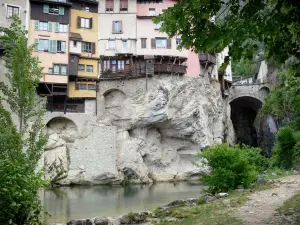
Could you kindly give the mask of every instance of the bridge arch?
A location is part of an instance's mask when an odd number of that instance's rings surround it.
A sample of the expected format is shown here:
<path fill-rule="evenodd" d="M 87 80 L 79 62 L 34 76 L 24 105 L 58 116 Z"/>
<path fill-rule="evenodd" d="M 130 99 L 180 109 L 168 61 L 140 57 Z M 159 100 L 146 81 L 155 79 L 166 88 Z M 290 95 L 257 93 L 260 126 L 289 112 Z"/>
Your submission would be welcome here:
<path fill-rule="evenodd" d="M 236 143 L 243 143 L 252 146 L 258 146 L 257 133 L 254 124 L 258 111 L 262 107 L 263 103 L 260 99 L 249 95 L 244 95 L 233 99 L 230 103 L 231 109 L 231 118 L 235 132 L 236 136 Z"/>
<path fill-rule="evenodd" d="M 76 138 L 78 135 L 78 128 L 76 124 L 70 119 L 62 116 L 58 116 L 52 118 L 47 121 L 46 126 L 47 130 L 51 133 L 54 132 L 61 136 L 68 142 L 74 142 Z"/>

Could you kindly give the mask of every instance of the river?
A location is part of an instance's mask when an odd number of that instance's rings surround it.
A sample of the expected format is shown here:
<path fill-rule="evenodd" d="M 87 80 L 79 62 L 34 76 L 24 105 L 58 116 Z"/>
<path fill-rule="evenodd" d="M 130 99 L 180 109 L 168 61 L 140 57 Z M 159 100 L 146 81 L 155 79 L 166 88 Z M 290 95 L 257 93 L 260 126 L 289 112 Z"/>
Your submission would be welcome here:
<path fill-rule="evenodd" d="M 97 216 L 117 216 L 131 212 L 136 212 L 146 210 L 152 210 L 161 205 L 166 204 L 174 200 L 190 198 L 196 198 L 200 196 L 200 192 L 203 186 L 198 183 L 193 183 L 182 182 L 178 183 L 159 183 L 151 185 L 132 185 L 124 187 L 118 186 L 85 186 L 67 187 L 51 188 L 45 189 L 40 193 L 40 197 L 46 211 L 52 215 L 51 217 L 46 217 L 44 221 L 48 224 L 57 223 L 65 223 L 73 219 L 91 218 Z"/>

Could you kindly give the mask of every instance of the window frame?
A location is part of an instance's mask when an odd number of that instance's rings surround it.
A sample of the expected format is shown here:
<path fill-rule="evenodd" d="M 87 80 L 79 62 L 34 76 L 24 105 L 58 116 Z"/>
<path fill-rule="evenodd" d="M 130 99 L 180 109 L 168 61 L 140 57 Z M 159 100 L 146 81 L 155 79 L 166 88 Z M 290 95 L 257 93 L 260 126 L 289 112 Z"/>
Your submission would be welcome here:
<path fill-rule="evenodd" d="M 49 39 L 37 39 L 39 40 L 38 47 L 38 51 L 41 52 L 49 52 L 50 45 L 49 40 Z M 44 49 L 40 49 L 41 43 L 41 41 L 47 41 L 47 48 Z"/>
<path fill-rule="evenodd" d="M 81 42 L 82 46 L 82 49 L 81 49 L 83 53 L 92 53 L 92 43 L 90 42 Z"/>
<path fill-rule="evenodd" d="M 48 25 L 49 27 L 49 23 L 44 21 L 39 21 L 38 24 L 39 31 L 48 31 L 49 30 Z M 43 29 L 41 29 L 41 28 L 41 24 L 43 24 L 42 28 L 43 26 Z"/>
<path fill-rule="evenodd" d="M 85 83 L 78 83 L 78 88 L 79 92 L 81 90 L 87 90 L 87 84 Z M 84 89 L 80 87 L 84 85 L 86 87 Z"/>
<path fill-rule="evenodd" d="M 86 72 L 93 73 L 94 72 L 94 68 L 93 65 L 86 65 Z M 91 71 L 87 68 L 92 68 L 92 70 Z"/>
<path fill-rule="evenodd" d="M 155 44 L 156 48 L 161 49 L 167 49 L 167 38 L 155 38 Z M 165 46 L 161 47 L 159 46 L 157 41 L 165 41 Z"/>
<path fill-rule="evenodd" d="M 80 28 L 92 29 L 91 28 L 91 23 L 90 18 L 80 17 Z"/>
<path fill-rule="evenodd" d="M 113 23 L 112 26 L 113 26 L 112 33 L 115 34 L 122 34 L 123 32 L 123 25 L 122 20 L 118 20 L 111 22 Z M 115 24 L 119 24 L 119 26 L 115 26 L 117 25 Z M 115 29 L 118 27 L 119 29 L 120 30 Z"/>
<path fill-rule="evenodd" d="M 10 19 L 14 16 L 12 15 L 18 14 L 16 15 L 20 16 L 20 7 L 15 5 L 12 5 L 8 4 L 6 8 L 6 16 L 9 20 Z M 9 8 L 11 8 L 11 15 L 9 15 Z M 16 8 L 18 12 L 16 14 L 14 11 Z"/>
<path fill-rule="evenodd" d="M 180 38 L 176 38 L 176 47 L 177 47 L 181 44 L 182 40 Z M 179 41 L 179 45 L 178 43 Z"/>
<path fill-rule="evenodd" d="M 67 33 L 68 31 L 68 25 L 67 24 L 63 24 L 59 23 L 59 33 Z M 63 29 L 62 30 L 64 31 L 61 31 L 61 26 Z"/>
<path fill-rule="evenodd" d="M 107 43 L 107 50 L 115 50 L 116 48 L 116 40 L 108 40 Z M 111 48 L 109 43 L 112 42 L 114 43 L 113 48 Z"/>
<path fill-rule="evenodd" d="M 50 2 L 49 7 L 49 14 L 58 15 L 59 15 L 59 6 L 55 4 L 51 4 Z M 53 10 L 54 7 L 56 9 L 57 7 L 57 13 L 51 12 L 50 13 L 51 6 Z"/>
<path fill-rule="evenodd" d="M 85 72 L 85 64 L 78 64 L 78 72 Z M 80 66 L 83 66 L 83 70 L 80 69 Z"/>
<path fill-rule="evenodd" d="M 114 0 L 106 0 L 105 3 L 105 12 L 114 12 Z M 111 5 L 111 7 L 107 7 L 110 5 Z M 109 5 L 108 2 L 111 2 Z"/>
<path fill-rule="evenodd" d="M 93 91 L 96 90 L 96 84 L 91 84 L 87 84 L 87 90 Z M 93 85 L 93 88 L 89 88 L 92 86 L 90 85 Z"/>
<path fill-rule="evenodd" d="M 120 0 L 120 12 L 128 12 L 128 0 Z M 126 2 L 127 3 L 123 3 L 124 5 L 125 6 L 127 7 L 123 7 L 122 8 L 122 2 Z"/>
<path fill-rule="evenodd" d="M 66 53 L 66 41 L 57 40 L 57 49 L 56 53 Z M 61 50 L 62 48 L 62 43 L 64 43 L 64 47 L 65 51 L 63 51 Z M 59 52 L 59 47 L 60 47 L 60 51 Z"/>

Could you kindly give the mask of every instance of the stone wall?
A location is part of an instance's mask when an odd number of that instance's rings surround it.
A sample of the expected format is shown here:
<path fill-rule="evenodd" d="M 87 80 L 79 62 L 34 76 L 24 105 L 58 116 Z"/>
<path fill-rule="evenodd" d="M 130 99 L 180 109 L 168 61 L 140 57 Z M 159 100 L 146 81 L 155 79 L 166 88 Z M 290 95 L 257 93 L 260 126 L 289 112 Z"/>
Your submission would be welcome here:
<path fill-rule="evenodd" d="M 197 78 L 173 76 L 157 76 L 147 79 L 143 78 L 137 79 L 100 81 L 97 99 L 97 116 L 85 114 L 72 114 L 60 115 L 63 119 L 57 120 L 57 115 L 48 114 L 48 130 L 50 134 L 50 140 L 46 149 L 44 160 L 49 172 L 51 179 L 55 178 L 57 184 L 84 184 L 88 183 L 99 184 L 128 182 L 135 183 L 144 183 L 156 181 L 184 180 L 198 178 L 199 174 L 207 172 L 207 168 L 202 165 L 201 159 L 194 157 L 196 153 L 210 145 L 224 141 L 231 142 L 233 138 L 233 129 L 230 118 L 230 108 L 228 102 L 221 97 L 220 87 L 217 83 L 211 84 L 201 78 Z M 193 161 L 197 162 L 201 167 L 194 166 Z M 52 165 L 56 164 L 55 169 L 50 170 Z M 56 145 L 50 144 L 56 140 Z"/>

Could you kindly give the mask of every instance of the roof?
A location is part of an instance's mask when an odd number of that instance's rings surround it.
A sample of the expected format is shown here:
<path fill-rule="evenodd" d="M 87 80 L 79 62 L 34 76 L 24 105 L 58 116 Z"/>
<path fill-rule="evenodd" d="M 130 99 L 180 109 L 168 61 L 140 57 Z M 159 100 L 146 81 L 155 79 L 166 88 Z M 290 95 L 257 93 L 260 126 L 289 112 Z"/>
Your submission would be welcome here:
<path fill-rule="evenodd" d="M 76 33 L 70 32 L 70 40 L 78 41 L 82 41 L 83 40 L 82 36 L 78 33 Z"/>

